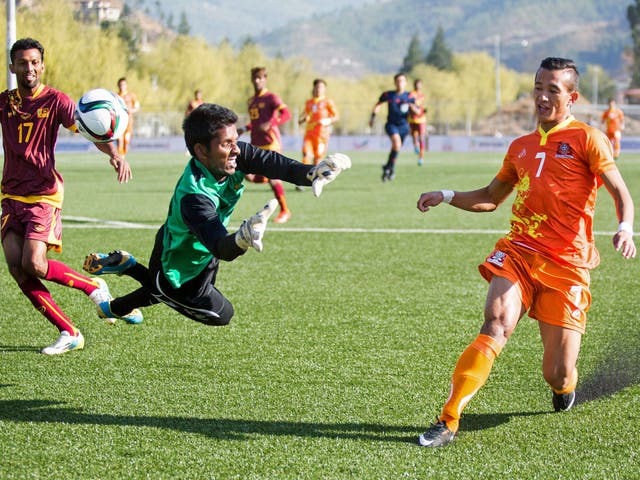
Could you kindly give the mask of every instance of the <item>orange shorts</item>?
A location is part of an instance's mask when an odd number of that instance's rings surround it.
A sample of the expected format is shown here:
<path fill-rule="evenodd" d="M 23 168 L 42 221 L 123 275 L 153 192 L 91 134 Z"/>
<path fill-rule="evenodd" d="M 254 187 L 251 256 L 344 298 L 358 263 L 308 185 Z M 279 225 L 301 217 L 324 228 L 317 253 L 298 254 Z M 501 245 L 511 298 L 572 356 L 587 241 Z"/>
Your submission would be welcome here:
<path fill-rule="evenodd" d="M 42 202 L 36 203 L 25 203 L 14 199 L 6 198 L 2 200 L 2 211 L 1 236 L 4 241 L 6 233 L 11 230 L 26 239 L 38 240 L 46 243 L 49 249 L 54 249 L 61 252 L 62 242 L 62 233 L 61 210 L 47 203 Z"/>
<path fill-rule="evenodd" d="M 321 159 L 326 153 L 329 139 L 328 135 L 307 134 L 304 138 L 303 143 L 303 148 L 302 148 L 304 160 L 312 158 L 315 160 Z"/>
<path fill-rule="evenodd" d="M 509 280 L 517 286 L 523 305 L 527 308 L 529 317 L 545 323 L 577 331 L 584 334 L 586 325 L 587 312 L 591 304 L 590 283 L 590 273 L 588 269 L 558 263 L 534 251 L 513 243 L 505 239 L 497 241 L 495 249 L 478 268 L 482 276 L 488 281 L 495 275 Z"/>

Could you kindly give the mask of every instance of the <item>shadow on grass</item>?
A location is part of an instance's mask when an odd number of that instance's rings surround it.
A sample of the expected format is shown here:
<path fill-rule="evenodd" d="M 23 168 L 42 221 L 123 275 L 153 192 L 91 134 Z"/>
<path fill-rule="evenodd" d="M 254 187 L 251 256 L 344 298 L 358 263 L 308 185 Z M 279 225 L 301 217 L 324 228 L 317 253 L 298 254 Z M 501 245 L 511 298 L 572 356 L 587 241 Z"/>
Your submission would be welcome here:
<path fill-rule="evenodd" d="M 496 427 L 502 424 L 507 423 L 512 419 L 518 417 L 525 417 L 550 414 L 550 411 L 537 411 L 533 412 L 522 412 L 500 413 L 474 414 L 463 414 L 460 430 L 468 432 L 483 430 Z"/>
<path fill-rule="evenodd" d="M 358 440 L 392 442 L 415 442 L 417 431 L 413 426 L 386 425 L 365 423 L 321 423 L 278 421 L 271 421 L 213 418 L 142 416 L 135 416 L 85 413 L 80 410 L 64 407 L 64 402 L 41 400 L 0 400 L 0 421 L 15 422 L 51 423 L 55 422 L 67 424 L 116 426 L 121 427 L 146 427 L 177 430 L 182 432 L 200 434 L 216 439 L 225 440 L 245 440 L 257 435 L 295 436 L 311 438 L 336 438 Z"/>
<path fill-rule="evenodd" d="M 640 331 L 625 331 L 625 337 L 616 344 L 612 345 L 591 376 L 583 379 L 580 382 L 576 391 L 576 403 L 582 403 L 610 396 L 627 387 L 640 384 L 640 357 L 638 353 L 640 349 Z"/>
<path fill-rule="evenodd" d="M 25 345 L 0 345 L 0 352 L 4 353 L 11 352 L 40 352 L 41 348 L 34 347 Z"/>

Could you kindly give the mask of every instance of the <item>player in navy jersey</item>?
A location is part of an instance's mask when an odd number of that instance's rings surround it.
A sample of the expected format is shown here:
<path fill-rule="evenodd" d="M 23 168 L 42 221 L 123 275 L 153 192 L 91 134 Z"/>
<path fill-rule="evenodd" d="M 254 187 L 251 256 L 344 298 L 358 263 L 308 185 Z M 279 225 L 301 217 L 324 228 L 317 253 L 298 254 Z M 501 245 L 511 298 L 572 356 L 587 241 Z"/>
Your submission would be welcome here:
<path fill-rule="evenodd" d="M 399 73 L 394 76 L 395 90 L 385 91 L 380 96 L 372 111 L 369 124 L 372 128 L 375 122 L 375 118 L 382 104 L 387 102 L 388 108 L 388 112 L 387 121 L 385 125 L 385 130 L 391 141 L 391 148 L 387 162 L 383 167 L 382 182 L 393 180 L 395 176 L 395 163 L 405 138 L 409 133 L 409 125 L 408 120 L 409 112 L 412 111 L 417 114 L 420 112 L 420 108 L 416 105 L 415 99 L 406 89 L 407 79 L 404 73 Z"/>
<path fill-rule="evenodd" d="M 3 91 L 0 95 L 0 116 L 4 153 L 4 162 L 1 189 L 1 239 L 8 270 L 26 297 L 60 332 L 58 339 L 51 345 L 42 349 L 42 353 L 52 355 L 83 348 L 85 338 L 55 302 L 41 280 L 45 280 L 83 291 L 96 305 L 110 297 L 106 284 L 101 280 L 91 279 L 73 270 L 63 263 L 46 258 L 48 249 L 61 250 L 61 211 L 63 199 L 63 178 L 56 169 L 54 151 L 60 125 L 75 132 L 74 116 L 75 104 L 67 95 L 40 82 L 45 68 L 43 47 L 36 39 L 24 38 L 15 42 L 10 51 L 10 71 L 16 75 L 17 89 Z M 130 167 L 112 143 L 95 144 L 99 150 L 108 155 L 119 182 L 127 182 L 131 177 Z"/>

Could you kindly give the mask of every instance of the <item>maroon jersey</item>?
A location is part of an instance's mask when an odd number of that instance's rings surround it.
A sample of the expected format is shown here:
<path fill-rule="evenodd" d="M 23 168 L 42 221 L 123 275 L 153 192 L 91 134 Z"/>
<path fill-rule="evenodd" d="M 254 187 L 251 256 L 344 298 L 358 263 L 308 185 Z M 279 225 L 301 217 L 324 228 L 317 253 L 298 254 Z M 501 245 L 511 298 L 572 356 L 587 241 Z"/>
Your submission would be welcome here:
<path fill-rule="evenodd" d="M 62 177 L 55 167 L 54 151 L 60 124 L 69 129 L 74 129 L 74 114 L 75 104 L 66 94 L 42 84 L 32 97 L 22 98 L 17 89 L 0 93 L 0 121 L 3 136 L 4 164 L 1 187 L 2 198 L 9 197 L 16 198 L 29 203 L 44 201 L 60 208 L 62 203 L 63 185 Z"/>
<path fill-rule="evenodd" d="M 260 93 L 252 97 L 248 101 L 248 107 L 250 122 L 249 126 L 251 133 L 251 143 L 256 146 L 269 150 L 281 151 L 281 136 L 278 126 L 291 118 L 290 112 L 287 107 L 277 94 L 264 90 Z M 268 131 L 264 131 L 259 127 L 268 121 L 271 125 Z"/>

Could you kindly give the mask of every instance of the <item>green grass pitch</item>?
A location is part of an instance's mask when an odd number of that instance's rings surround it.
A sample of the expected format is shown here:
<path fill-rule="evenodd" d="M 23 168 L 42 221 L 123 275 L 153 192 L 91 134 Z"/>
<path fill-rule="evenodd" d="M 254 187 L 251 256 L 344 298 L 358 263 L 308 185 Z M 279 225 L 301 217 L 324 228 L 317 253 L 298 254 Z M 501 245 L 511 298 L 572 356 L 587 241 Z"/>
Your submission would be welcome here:
<path fill-rule="evenodd" d="M 415 207 L 420 192 L 439 188 L 468 189 L 485 186 L 499 169 L 502 154 L 428 153 L 424 167 L 417 167 L 413 153 L 400 154 L 395 182 L 384 184 L 379 180 L 386 153 L 352 153 L 353 166 L 318 197 L 285 186 L 293 216 L 289 224 L 268 226 L 262 255 L 252 250 L 232 263 L 222 263 L 217 285 L 235 305 L 236 315 L 228 327 L 206 327 L 182 317 L 163 305 L 147 308 L 142 326 L 107 325 L 97 318 L 92 303 L 79 292 L 48 283 L 54 297 L 84 333 L 86 349 L 50 359 L 37 352 L 56 338 L 56 332 L 21 294 L 2 261 L 0 273 L 0 479 L 54 478 L 335 479 L 462 478 L 612 479 L 640 478 L 640 395 L 639 260 L 625 261 L 613 250 L 609 233 L 596 236 L 603 264 L 592 273 L 593 304 L 579 362 L 578 406 L 565 414 L 552 414 L 549 390 L 541 375 L 541 346 L 536 323 L 525 316 L 497 362 L 488 382 L 466 409 L 458 438 L 447 449 L 419 449 L 414 440 L 436 416 L 447 396 L 449 379 L 458 355 L 479 331 L 487 286 L 475 268 L 506 229 L 510 212 L 507 203 L 492 214 L 472 214 L 444 205 L 422 215 Z M 105 156 L 77 154 L 59 155 L 59 167 L 66 180 L 64 251 L 56 257 L 80 270 L 84 256 L 91 251 L 127 250 L 147 262 L 156 228 L 163 221 L 171 192 L 187 158 L 180 154 L 131 154 L 133 181 L 119 186 Z M 231 224 L 236 226 L 272 197 L 267 185 L 249 185 Z M 640 198 L 640 155 L 623 154 L 618 164 L 637 202 Z M 617 226 L 612 200 L 602 189 L 594 230 L 611 233 Z M 107 276 L 113 295 L 123 294 L 137 286 L 129 277 Z M 110 221 L 136 223 L 148 228 L 121 228 Z"/>

